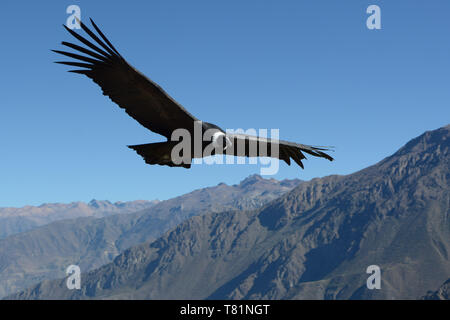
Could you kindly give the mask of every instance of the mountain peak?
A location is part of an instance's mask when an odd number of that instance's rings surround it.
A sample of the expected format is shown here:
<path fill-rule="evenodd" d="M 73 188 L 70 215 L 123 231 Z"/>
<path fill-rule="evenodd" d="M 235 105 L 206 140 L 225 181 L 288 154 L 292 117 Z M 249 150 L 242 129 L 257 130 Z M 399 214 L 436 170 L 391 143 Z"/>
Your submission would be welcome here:
<path fill-rule="evenodd" d="M 264 181 L 265 179 L 261 177 L 261 176 L 257 174 L 254 174 L 249 176 L 240 182 L 241 185 L 247 185 L 254 184 L 260 181 Z"/>
<path fill-rule="evenodd" d="M 398 156 L 403 155 L 409 153 L 416 153 L 425 151 L 430 152 L 434 151 L 443 147 L 448 147 L 450 143 L 450 124 L 435 130 L 428 131 L 413 139 L 407 143 L 394 154 Z"/>
<path fill-rule="evenodd" d="M 93 199 L 87 204 L 91 207 L 97 208 L 104 207 L 111 204 L 108 200 L 101 201 L 99 200 Z"/>

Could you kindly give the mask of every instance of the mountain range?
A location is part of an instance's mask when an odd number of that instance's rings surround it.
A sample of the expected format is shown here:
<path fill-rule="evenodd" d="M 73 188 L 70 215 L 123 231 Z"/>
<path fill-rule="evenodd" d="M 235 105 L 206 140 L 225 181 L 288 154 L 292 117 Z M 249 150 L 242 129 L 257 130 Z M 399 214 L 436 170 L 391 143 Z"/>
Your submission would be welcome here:
<path fill-rule="evenodd" d="M 66 211 L 75 208 L 85 208 L 86 217 L 59 220 L 31 230 L 0 239 L 0 297 L 16 292 L 46 279 L 53 279 L 65 276 L 65 270 L 70 265 L 75 264 L 85 271 L 97 268 L 109 262 L 124 250 L 132 246 L 155 239 L 187 218 L 207 212 L 219 212 L 232 209 L 244 210 L 257 208 L 268 202 L 277 198 L 300 183 L 299 179 L 278 181 L 274 179 L 264 179 L 256 174 L 243 180 L 240 184 L 229 186 L 223 183 L 216 186 L 197 190 L 179 197 L 155 203 L 143 210 L 126 214 L 109 214 L 102 218 L 98 218 L 101 212 L 113 212 L 112 208 L 118 206 L 107 201 L 97 202 L 92 201 L 87 205 L 82 203 L 45 205 L 28 209 L 17 209 L 16 212 L 28 212 L 27 217 L 36 214 L 41 218 L 43 212 L 48 212 L 48 216 L 54 215 L 70 217 L 76 213 L 80 216 L 80 211 Z M 131 208 L 132 203 L 127 203 L 126 208 Z M 59 209 L 50 212 L 49 207 Z M 92 213 L 99 212 L 98 216 Z"/>
<path fill-rule="evenodd" d="M 334 175 L 301 183 L 292 190 L 258 208 L 227 209 L 215 211 L 206 205 L 204 214 L 194 216 L 180 223 L 158 238 L 129 248 L 103 267 L 81 274 L 81 290 L 68 290 L 65 278 L 48 280 L 8 297 L 8 299 L 418 299 L 445 283 L 450 274 L 450 124 L 442 128 L 427 132 L 409 142 L 394 154 L 374 165 L 350 175 L 340 176 Z M 369 289 L 367 269 L 374 266 L 380 269 L 380 288 Z"/>
<path fill-rule="evenodd" d="M 6 207 L 0 208 L 0 239 L 18 233 L 24 232 L 43 225 L 56 221 L 66 219 L 71 219 L 79 217 L 94 217 L 98 218 L 118 214 L 124 214 L 134 212 L 148 208 L 160 201 L 156 200 L 150 201 L 140 200 L 125 202 L 120 202 L 112 203 L 106 200 L 97 200 L 93 199 L 89 203 L 81 202 L 73 202 L 68 204 L 60 203 L 46 203 L 39 206 L 25 206 L 20 208 Z"/>

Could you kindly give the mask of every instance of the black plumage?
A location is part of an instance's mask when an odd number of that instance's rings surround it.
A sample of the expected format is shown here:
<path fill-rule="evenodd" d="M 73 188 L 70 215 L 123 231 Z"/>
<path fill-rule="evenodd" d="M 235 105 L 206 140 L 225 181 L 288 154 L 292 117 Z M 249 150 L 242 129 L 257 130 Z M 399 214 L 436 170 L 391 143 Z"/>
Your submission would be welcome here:
<path fill-rule="evenodd" d="M 82 68 L 69 71 L 71 72 L 86 75 L 102 88 L 103 93 L 123 109 L 133 118 L 146 128 L 167 138 L 167 142 L 154 143 L 134 146 L 128 146 L 144 158 L 146 163 L 190 168 L 190 162 L 174 163 L 169 154 L 176 142 L 170 141 L 173 131 L 180 128 L 187 130 L 193 137 L 195 122 L 200 121 L 173 99 L 159 86 L 130 65 L 121 55 L 91 19 L 92 25 L 100 38 L 79 20 L 82 29 L 90 36 L 94 43 L 88 40 L 72 30 L 64 26 L 68 32 L 88 48 L 65 41 L 61 44 L 76 51 L 77 53 L 58 50 L 51 50 L 57 53 L 75 59 L 75 61 L 57 61 L 56 63 Z M 284 161 L 289 165 L 292 158 L 303 169 L 304 152 L 317 157 L 327 158 L 330 162 L 333 158 L 324 152 L 327 148 L 304 145 L 280 140 L 274 140 L 243 134 L 228 134 L 215 125 L 203 121 L 202 126 L 202 134 L 209 129 L 213 129 L 223 133 L 230 143 L 229 148 L 215 149 L 214 154 L 224 154 L 249 157 L 254 156 L 260 156 L 259 149 L 257 154 L 252 154 L 250 145 L 255 142 L 259 145 L 267 146 L 267 156 L 276 157 Z M 188 159 L 197 157 L 192 148 Z M 244 151 L 238 148 L 239 143 L 245 145 Z M 276 146 L 279 150 L 278 154 L 272 152 Z M 202 142 L 202 151 L 206 145 Z"/>

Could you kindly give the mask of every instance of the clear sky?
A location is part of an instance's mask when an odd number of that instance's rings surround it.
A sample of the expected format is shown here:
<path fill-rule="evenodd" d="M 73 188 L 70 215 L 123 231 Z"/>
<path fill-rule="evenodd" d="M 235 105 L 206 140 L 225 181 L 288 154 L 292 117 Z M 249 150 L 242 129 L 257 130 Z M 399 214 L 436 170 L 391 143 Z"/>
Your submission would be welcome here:
<path fill-rule="evenodd" d="M 281 139 L 307 144 L 336 146 L 335 162 L 309 157 L 303 169 L 281 163 L 276 179 L 297 178 L 306 180 L 332 174 L 349 174 L 373 164 L 390 155 L 410 139 L 425 132 L 450 123 L 450 0 L 402 0 L 390 1 L 338 0 L 290 1 L 233 0 L 85 1 L 1 1 L 0 100 L 0 206 L 36 205 L 48 202 L 88 201 L 93 198 L 110 200 L 165 199 L 200 188 L 220 183 L 235 184 L 251 174 L 260 172 L 260 165 L 194 165 L 191 170 L 148 165 L 126 145 L 163 141 L 162 137 L 145 129 L 102 94 L 100 88 L 84 76 L 67 73 L 68 67 L 51 63 L 61 59 L 49 49 L 62 49 L 60 42 L 74 40 L 62 27 L 68 16 L 65 9 L 72 4 L 80 6 L 83 20 L 91 16 L 124 57 L 134 66 L 160 85 L 173 97 L 198 118 L 226 128 L 279 128 Z M 381 7 L 381 30 L 370 30 L 366 27 L 367 7 L 373 3 Z"/>

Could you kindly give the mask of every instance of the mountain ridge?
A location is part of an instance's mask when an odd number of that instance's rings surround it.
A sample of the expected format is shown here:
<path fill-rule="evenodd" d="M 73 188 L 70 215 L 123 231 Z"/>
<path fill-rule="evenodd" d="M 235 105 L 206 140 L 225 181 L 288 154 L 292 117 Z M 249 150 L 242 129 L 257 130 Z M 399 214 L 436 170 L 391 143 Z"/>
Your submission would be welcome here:
<path fill-rule="evenodd" d="M 0 239 L 4 238 L 8 236 L 27 231 L 40 226 L 53 222 L 66 219 L 72 219 L 80 217 L 93 217 L 97 218 L 104 217 L 116 214 L 127 214 L 148 208 L 158 203 L 160 200 L 139 200 L 123 202 L 118 202 L 112 203 L 107 200 L 97 200 L 93 199 L 88 203 L 83 202 L 59 203 L 45 203 L 38 206 L 25 206 L 17 208 L 13 207 L 0 207 Z"/>

